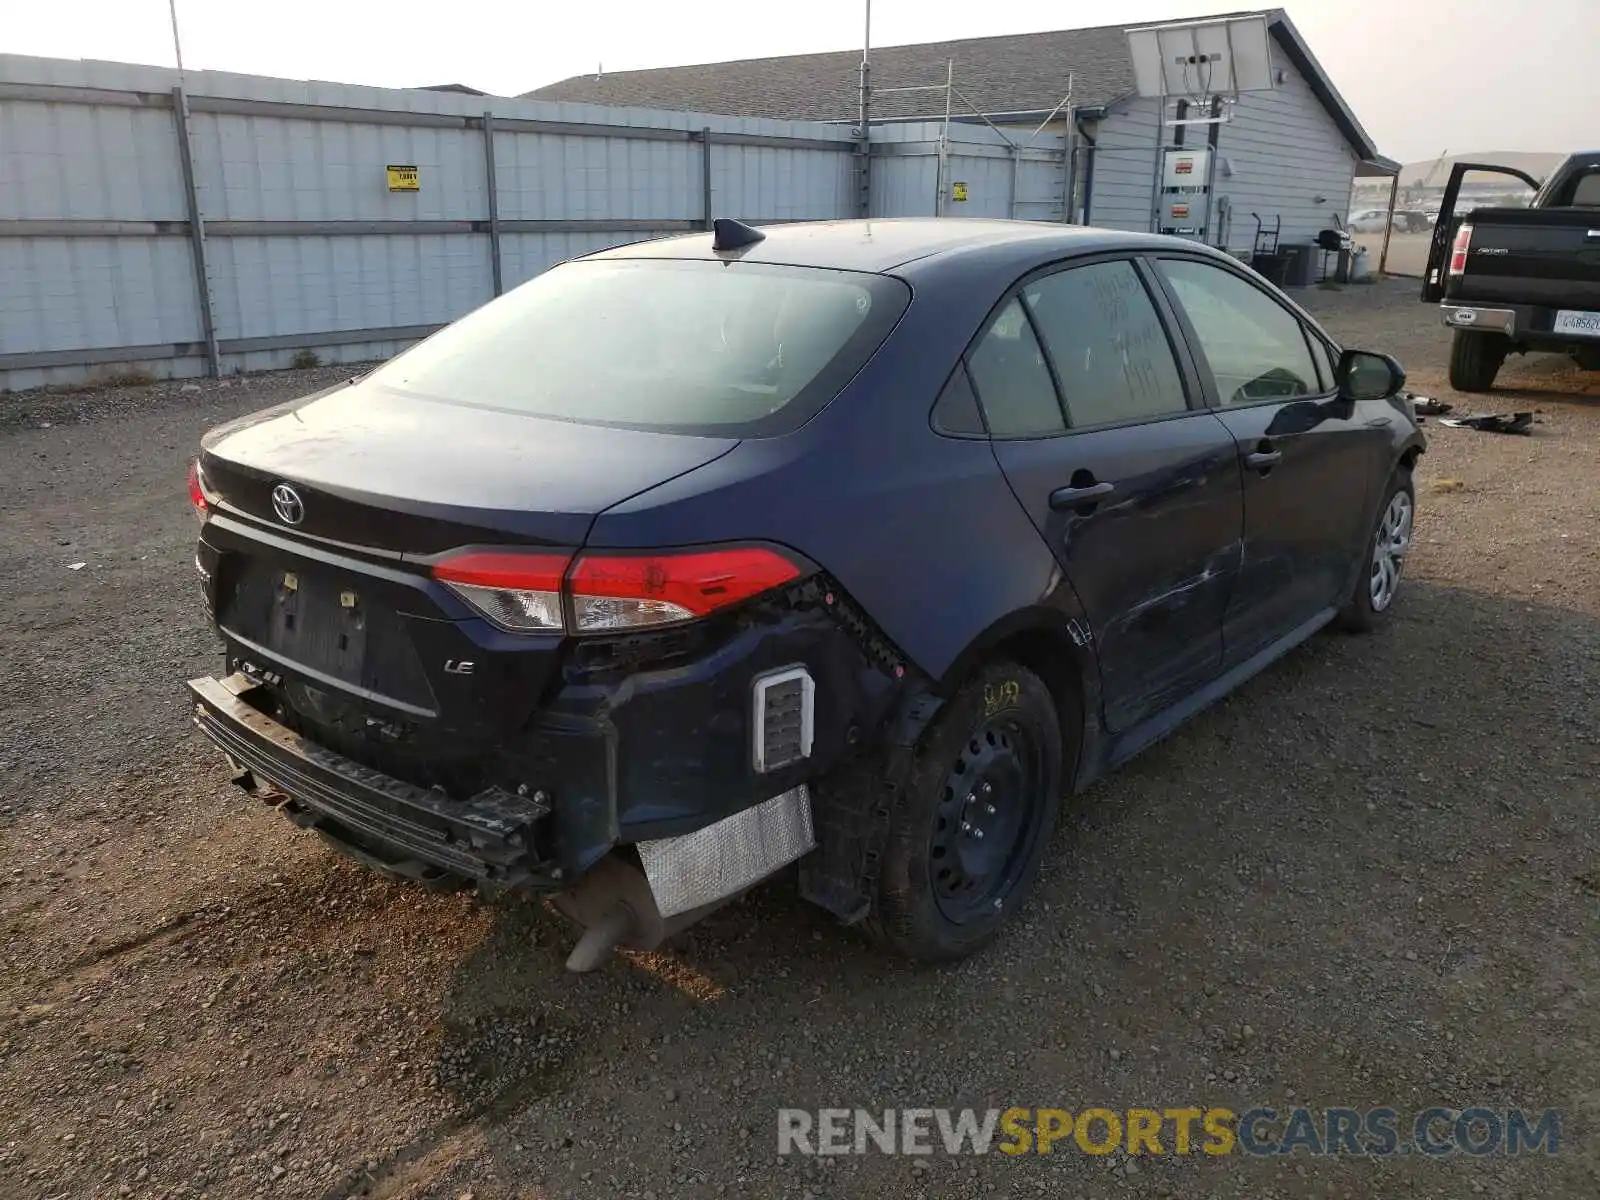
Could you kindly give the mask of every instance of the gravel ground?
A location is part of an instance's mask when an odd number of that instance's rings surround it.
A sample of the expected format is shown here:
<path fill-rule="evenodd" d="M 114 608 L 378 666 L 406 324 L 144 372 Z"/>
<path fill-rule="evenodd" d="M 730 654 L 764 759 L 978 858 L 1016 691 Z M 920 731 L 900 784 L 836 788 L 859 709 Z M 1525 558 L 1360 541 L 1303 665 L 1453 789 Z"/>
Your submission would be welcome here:
<path fill-rule="evenodd" d="M 1594 818 L 1600 653 L 1600 386 L 1550 358 L 1514 361 L 1490 407 L 1542 410 L 1531 439 L 1430 427 L 1417 544 L 1394 623 L 1367 639 L 1322 635 L 1074 803 L 1032 902 L 997 946 L 952 970 L 916 970 L 882 958 L 775 882 L 656 953 L 627 955 L 590 977 L 561 972 L 572 932 L 538 905 L 435 896 L 375 879 L 227 788 L 217 754 L 189 729 L 180 682 L 217 664 L 194 585 L 183 469 L 203 428 L 334 379 L 320 370 L 208 385 L 0 398 L 0 1073 L 0 1197 L 607 1197 L 744 1196 L 1591 1197 L 1600 1193 L 1600 954 L 1600 842 Z M 1514 1158 L 1090 1157 L 779 1158 L 774 1140 L 777 1107 L 1294 1105 L 1562 1109 L 1562 1153 Z M 1409 281 L 1311 293 L 1307 301 L 1345 341 L 1399 354 L 1418 389 L 1464 404 L 1443 388 L 1446 336 Z"/>

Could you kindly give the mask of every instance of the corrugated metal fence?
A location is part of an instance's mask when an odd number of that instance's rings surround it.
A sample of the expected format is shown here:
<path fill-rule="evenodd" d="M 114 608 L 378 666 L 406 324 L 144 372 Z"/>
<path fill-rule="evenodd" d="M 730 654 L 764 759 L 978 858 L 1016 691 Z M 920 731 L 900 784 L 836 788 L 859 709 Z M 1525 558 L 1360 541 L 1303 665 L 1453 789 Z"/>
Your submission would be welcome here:
<path fill-rule="evenodd" d="M 298 349 L 345 362 L 380 357 L 563 259 L 606 245 L 703 227 L 709 212 L 767 221 L 839 217 L 854 205 L 855 144 L 841 127 L 369 88 L 191 72 L 184 90 L 174 72 L 155 68 L 0 57 L 0 386 L 19 388 L 82 379 L 89 369 L 203 374 L 212 355 L 221 371 L 285 365 Z M 417 191 L 390 191 L 388 166 L 415 167 Z"/>
<path fill-rule="evenodd" d="M 872 128 L 872 211 L 875 216 L 934 215 L 1064 221 L 1070 181 L 1063 134 L 1057 129 L 1032 135 L 1026 127 L 991 129 L 980 124 L 953 123 L 941 152 L 942 122 L 931 121 L 885 124 Z"/>
<path fill-rule="evenodd" d="M 842 126 L 306 82 L 163 68 L 0 55 L 0 388 L 18 389 L 138 371 L 173 376 L 281 367 L 306 350 L 329 362 L 381 358 L 557 262 L 604 246 L 706 227 L 711 214 L 772 223 L 857 215 L 860 146 Z M 940 210 L 957 215 L 1053 215 L 1021 198 L 1035 173 L 1063 173 L 1061 150 L 1031 149 L 1012 157 L 988 129 L 955 125 L 941 154 L 939 124 L 873 131 L 886 157 L 873 163 L 874 215 L 922 215 Z M 950 183 L 971 175 L 969 203 L 949 205 Z M 391 180 L 390 166 L 415 171 Z"/>

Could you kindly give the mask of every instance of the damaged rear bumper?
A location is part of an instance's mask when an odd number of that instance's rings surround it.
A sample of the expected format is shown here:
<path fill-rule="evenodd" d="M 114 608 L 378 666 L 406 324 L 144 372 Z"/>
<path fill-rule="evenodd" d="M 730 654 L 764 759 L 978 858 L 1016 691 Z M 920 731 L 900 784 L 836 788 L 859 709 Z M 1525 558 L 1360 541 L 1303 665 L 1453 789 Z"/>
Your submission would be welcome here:
<path fill-rule="evenodd" d="M 539 858 L 535 827 L 550 811 L 542 795 L 522 796 L 493 787 L 467 799 L 454 799 L 438 789 L 423 789 L 330 752 L 282 725 L 249 702 L 259 685 L 239 673 L 222 680 L 202 676 L 187 683 L 194 705 L 194 723 L 228 758 L 242 787 L 284 811 L 296 824 L 316 830 L 368 865 L 390 875 L 424 882 L 462 880 L 504 888 L 559 889 L 564 875 L 559 864 Z"/>
<path fill-rule="evenodd" d="M 224 630 L 227 676 L 189 681 L 194 724 L 225 752 L 243 787 L 363 863 L 392 877 L 445 886 L 469 883 L 484 891 L 542 891 L 586 926 L 626 930 L 625 941 L 640 946 L 802 857 L 803 893 L 847 921 L 860 918 L 867 816 L 814 798 L 814 786 L 845 762 L 868 775 L 905 685 L 905 664 L 830 582 L 809 580 L 782 596 L 755 603 L 721 621 L 656 635 L 577 642 L 561 668 L 559 686 L 547 687 L 525 719 L 521 701 L 454 713 L 456 724 L 390 715 L 384 707 L 285 661 L 267 660 Z"/>
<path fill-rule="evenodd" d="M 222 750 L 235 771 L 234 782 L 369 867 L 391 877 L 433 885 L 475 884 L 484 890 L 568 891 L 583 873 L 539 852 L 549 842 L 550 799 L 541 791 L 522 795 L 494 786 L 462 800 L 439 788 L 425 789 L 350 760 L 296 733 L 253 704 L 266 689 L 240 672 L 221 680 L 206 676 L 188 681 L 195 726 Z M 815 847 L 808 788 L 802 784 L 689 833 L 637 842 L 639 883 L 629 904 L 632 929 L 665 931 L 665 921 L 730 898 Z M 610 908 L 608 886 L 598 900 L 588 898 L 593 889 L 580 889 L 581 908 Z"/>

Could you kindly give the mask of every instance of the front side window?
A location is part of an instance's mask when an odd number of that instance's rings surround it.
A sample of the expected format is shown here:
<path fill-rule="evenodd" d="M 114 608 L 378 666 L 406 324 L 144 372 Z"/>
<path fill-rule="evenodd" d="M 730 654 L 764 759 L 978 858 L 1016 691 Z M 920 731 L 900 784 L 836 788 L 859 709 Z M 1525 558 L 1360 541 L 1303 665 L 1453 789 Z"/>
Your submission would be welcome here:
<path fill-rule="evenodd" d="M 1164 259 L 1157 263 L 1193 326 L 1202 353 L 1212 373 L 1222 405 L 1236 405 L 1309 396 L 1323 392 L 1301 321 L 1254 285 L 1222 268 L 1194 260 Z"/>
<path fill-rule="evenodd" d="M 1323 391 L 1333 391 L 1337 385 L 1336 374 L 1336 363 L 1333 353 L 1325 342 L 1314 334 L 1308 334 L 1308 340 L 1312 349 Z"/>
<path fill-rule="evenodd" d="M 1153 303 L 1133 264 L 1125 260 L 1090 264 L 1038 278 L 1023 289 L 1056 373 L 1072 427 L 1080 427 L 1164 416 L 1186 411 L 1186 397 L 1170 344 Z"/>
<path fill-rule="evenodd" d="M 428 399 L 593 424 L 727 436 L 761 436 L 798 427 L 836 394 L 885 338 L 909 302 L 905 284 L 885 276 L 812 268 L 670 259 L 598 259 L 573 262 L 553 269 L 473 312 L 368 375 L 376 387 Z"/>
<path fill-rule="evenodd" d="M 968 357 L 969 370 L 992 436 L 1001 437 L 1047 436 L 1064 432 L 1065 423 L 1050 374 L 1028 318 L 1019 299 L 1013 298 L 1002 308 Z"/>

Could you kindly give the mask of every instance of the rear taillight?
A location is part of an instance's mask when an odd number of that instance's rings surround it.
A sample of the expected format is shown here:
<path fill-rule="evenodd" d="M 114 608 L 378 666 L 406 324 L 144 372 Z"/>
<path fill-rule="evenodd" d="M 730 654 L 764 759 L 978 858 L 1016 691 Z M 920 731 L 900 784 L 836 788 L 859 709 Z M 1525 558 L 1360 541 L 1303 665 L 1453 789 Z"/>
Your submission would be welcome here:
<path fill-rule="evenodd" d="M 1472 225 L 1463 223 L 1458 229 L 1453 243 L 1448 266 L 1448 275 L 1460 275 L 1465 273 L 1473 230 Z"/>
<path fill-rule="evenodd" d="M 505 551 L 470 551 L 436 563 L 432 574 L 499 627 L 520 632 L 571 630 L 576 633 L 628 631 L 696 620 L 800 577 L 802 569 L 783 553 L 768 547 L 745 546 L 655 553 L 588 553 L 571 560 L 567 554 Z M 562 601 L 570 602 L 570 626 Z"/>
<path fill-rule="evenodd" d="M 594 632 L 674 623 L 699 618 L 797 578 L 800 572 L 793 562 L 771 549 L 757 546 L 659 554 L 592 554 L 580 556 L 567 582 L 572 597 L 575 632 Z"/>
<path fill-rule="evenodd" d="M 203 517 L 207 514 L 209 505 L 198 458 L 189 465 L 187 478 L 189 498 L 192 505 L 198 514 Z"/>
<path fill-rule="evenodd" d="M 561 584 L 571 557 L 567 554 L 474 551 L 458 555 L 435 565 L 432 574 L 496 625 L 515 632 L 561 631 L 564 627 Z"/>

